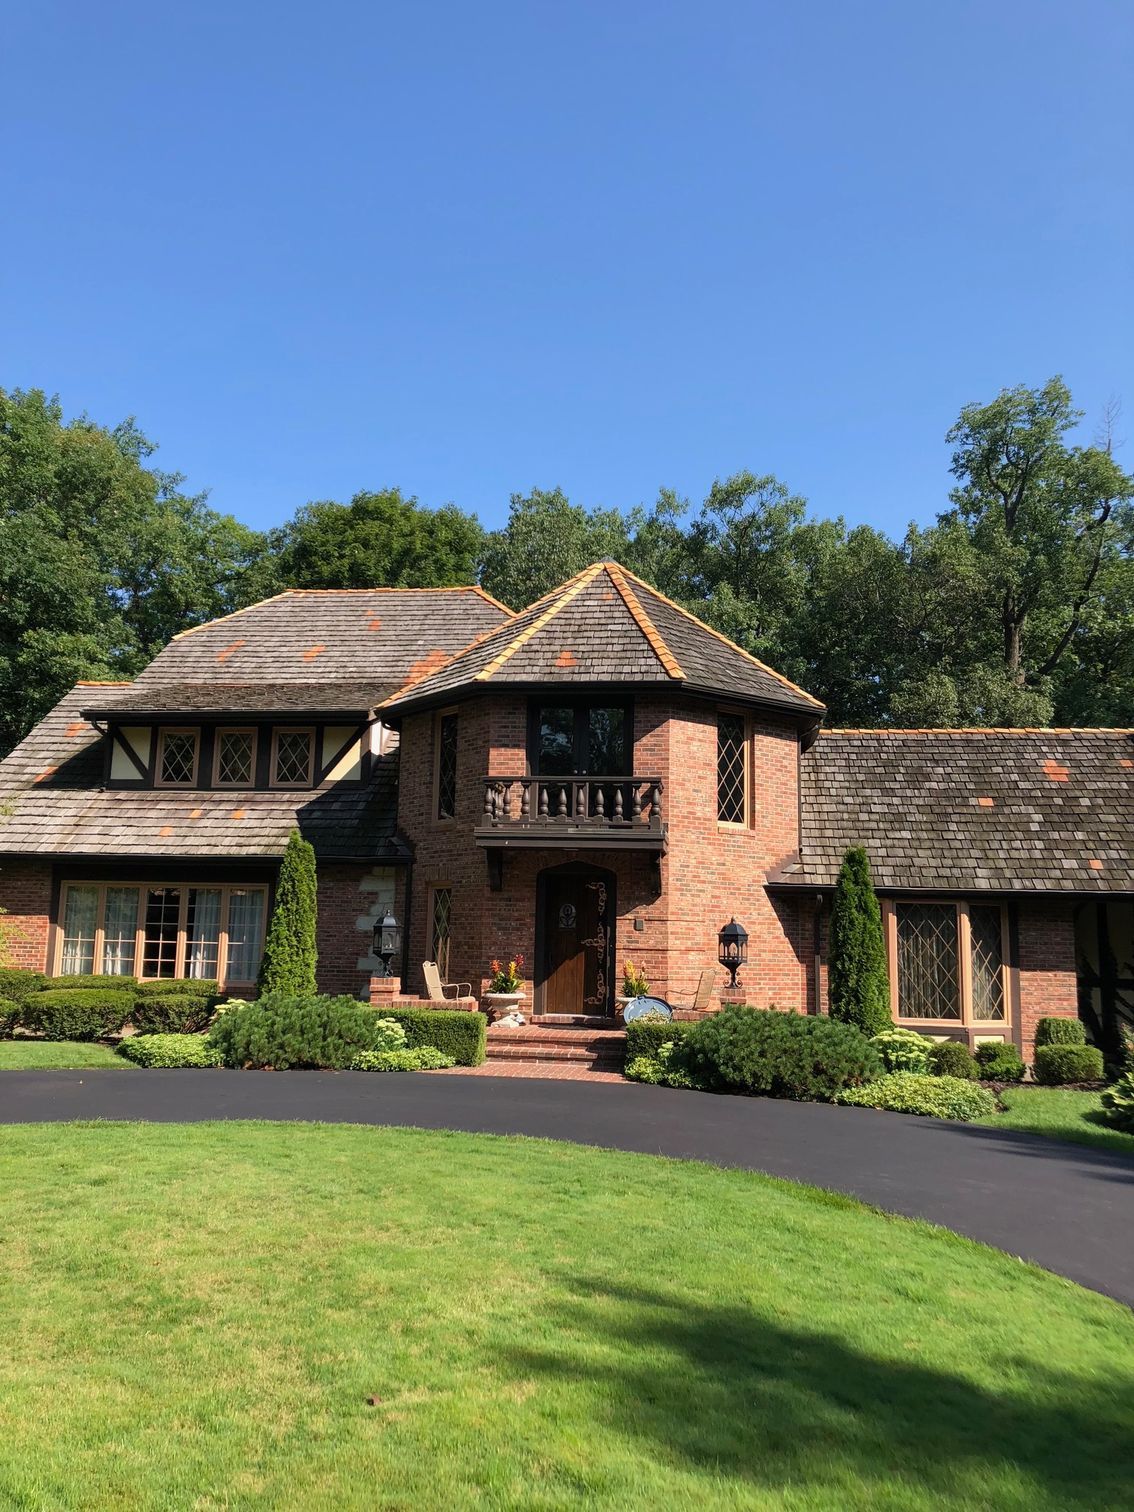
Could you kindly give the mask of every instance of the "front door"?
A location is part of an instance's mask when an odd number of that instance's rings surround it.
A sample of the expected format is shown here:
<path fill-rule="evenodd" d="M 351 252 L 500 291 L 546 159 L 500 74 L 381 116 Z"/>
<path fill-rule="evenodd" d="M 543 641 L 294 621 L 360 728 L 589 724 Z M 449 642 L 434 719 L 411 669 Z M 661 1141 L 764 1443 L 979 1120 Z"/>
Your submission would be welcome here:
<path fill-rule="evenodd" d="M 610 1011 L 613 900 L 606 874 L 552 871 L 544 875 L 541 921 L 542 994 L 539 1011 L 546 1014 L 608 1015 Z"/>

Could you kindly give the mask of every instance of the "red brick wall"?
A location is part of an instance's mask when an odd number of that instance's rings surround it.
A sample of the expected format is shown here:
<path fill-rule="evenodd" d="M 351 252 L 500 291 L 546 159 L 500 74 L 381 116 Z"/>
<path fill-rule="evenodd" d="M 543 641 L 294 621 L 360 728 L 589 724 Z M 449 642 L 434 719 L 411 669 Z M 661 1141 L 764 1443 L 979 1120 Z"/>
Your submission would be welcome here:
<path fill-rule="evenodd" d="M 45 862 L 8 860 L 0 866 L 0 905 L 6 912 L 0 919 L 4 943 L 1 964 L 43 971 L 47 965 L 52 887 L 52 872 L 50 864 Z"/>
<path fill-rule="evenodd" d="M 373 931 L 360 929 L 358 921 L 370 911 L 373 893 L 362 890 L 361 881 L 371 875 L 373 869 L 366 866 L 320 863 L 317 869 L 317 948 L 318 952 L 317 985 L 321 992 L 352 995 L 368 994 L 371 969 L 358 967 L 359 959 L 369 954 L 373 939 Z M 394 871 L 395 889 L 394 917 L 404 920 L 405 898 L 405 873 L 402 867 Z M 400 971 L 400 959 L 390 963 L 393 971 Z"/>
<path fill-rule="evenodd" d="M 1074 904 L 1058 900 L 1022 903 L 1018 910 L 1019 996 L 1023 1059 L 1028 1063 L 1033 1059 L 1035 1028 L 1038 1019 L 1047 1016 L 1078 1017 L 1074 914 Z"/>

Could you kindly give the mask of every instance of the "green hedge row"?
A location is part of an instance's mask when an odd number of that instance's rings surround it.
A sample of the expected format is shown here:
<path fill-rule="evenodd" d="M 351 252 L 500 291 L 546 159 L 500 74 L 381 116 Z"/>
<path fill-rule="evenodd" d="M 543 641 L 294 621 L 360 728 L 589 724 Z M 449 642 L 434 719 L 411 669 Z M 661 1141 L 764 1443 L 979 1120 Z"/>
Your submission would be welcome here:
<path fill-rule="evenodd" d="M 430 1046 L 453 1058 L 457 1065 L 474 1066 L 482 1064 L 486 1057 L 487 1017 L 480 1012 L 459 1010 L 438 1010 L 397 1007 L 383 1007 L 378 1010 L 381 1017 L 395 1020 L 405 1030 L 407 1048 Z"/>
<path fill-rule="evenodd" d="M 625 1051 L 627 1063 L 640 1057 L 656 1057 L 662 1046 L 667 1043 L 675 1043 L 683 1039 L 694 1026 L 693 1021 L 662 1021 L 651 1019 L 635 1019 L 625 1025 Z"/>

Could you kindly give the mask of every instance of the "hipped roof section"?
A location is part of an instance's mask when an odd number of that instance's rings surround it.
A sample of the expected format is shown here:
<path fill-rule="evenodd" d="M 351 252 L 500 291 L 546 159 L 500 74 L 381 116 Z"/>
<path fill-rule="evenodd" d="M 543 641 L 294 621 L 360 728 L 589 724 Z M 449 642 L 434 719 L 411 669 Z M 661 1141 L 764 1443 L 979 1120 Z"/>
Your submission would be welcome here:
<path fill-rule="evenodd" d="M 443 666 L 411 678 L 385 703 L 387 711 L 400 713 L 479 688 L 540 685 L 651 684 L 776 707 L 818 718 L 824 705 L 615 562 L 594 563 L 507 622 L 484 632 Z"/>

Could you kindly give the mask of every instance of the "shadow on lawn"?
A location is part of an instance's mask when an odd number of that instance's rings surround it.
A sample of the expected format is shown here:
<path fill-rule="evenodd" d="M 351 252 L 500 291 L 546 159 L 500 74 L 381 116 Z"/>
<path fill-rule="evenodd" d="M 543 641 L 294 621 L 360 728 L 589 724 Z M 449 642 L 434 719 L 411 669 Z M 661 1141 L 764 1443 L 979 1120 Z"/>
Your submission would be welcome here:
<path fill-rule="evenodd" d="M 702 1305 L 642 1287 L 572 1281 L 575 1295 L 554 1321 L 563 1327 L 563 1346 L 555 1352 L 514 1351 L 511 1363 L 526 1375 L 592 1381 L 619 1431 L 647 1439 L 655 1456 L 712 1475 L 726 1475 L 774 1491 L 837 1490 L 855 1479 L 866 1489 L 904 1485 L 928 1499 L 993 1505 L 1002 1472 L 1020 1467 L 1016 1493 L 1045 1494 L 1055 1506 L 1068 1509 L 1128 1506 L 1134 1453 L 1134 1374 L 1116 1369 L 1112 1386 L 1096 1386 L 1053 1370 L 1018 1388 L 1020 1394 L 991 1392 L 927 1366 L 863 1354 L 835 1336 L 790 1329 L 744 1307 Z M 614 1348 L 609 1364 L 596 1362 L 591 1347 L 596 1335 Z M 672 1359 L 669 1371 L 657 1359 L 659 1349 Z M 571 1340 L 580 1339 L 582 1354 L 574 1358 Z M 1030 1385 L 1038 1399 L 1025 1399 Z"/>

